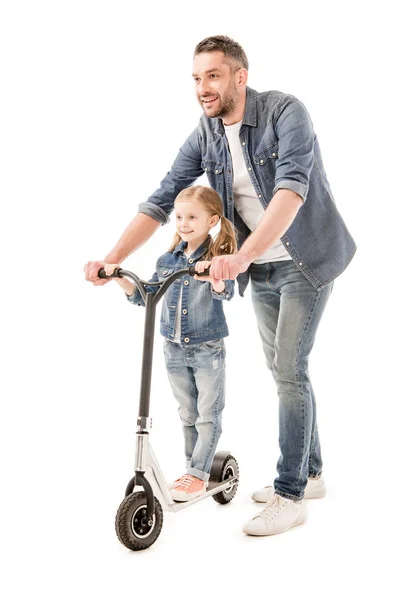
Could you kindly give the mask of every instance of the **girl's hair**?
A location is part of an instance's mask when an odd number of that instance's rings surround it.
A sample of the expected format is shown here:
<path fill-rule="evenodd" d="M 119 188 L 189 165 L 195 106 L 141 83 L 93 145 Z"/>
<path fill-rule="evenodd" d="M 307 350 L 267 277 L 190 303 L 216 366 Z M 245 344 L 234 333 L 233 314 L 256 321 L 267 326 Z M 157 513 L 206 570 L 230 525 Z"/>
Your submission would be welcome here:
<path fill-rule="evenodd" d="M 226 254 L 231 254 L 237 252 L 237 247 L 235 230 L 232 224 L 223 214 L 223 205 L 220 197 L 216 191 L 209 187 L 197 185 L 189 187 L 181 191 L 175 199 L 175 203 L 187 200 L 194 200 L 200 202 L 206 211 L 212 216 L 217 215 L 220 219 L 220 230 L 214 239 L 212 237 L 204 260 L 211 260 L 215 256 Z M 167 251 L 171 253 L 182 240 L 181 236 L 176 232 L 171 246 Z"/>

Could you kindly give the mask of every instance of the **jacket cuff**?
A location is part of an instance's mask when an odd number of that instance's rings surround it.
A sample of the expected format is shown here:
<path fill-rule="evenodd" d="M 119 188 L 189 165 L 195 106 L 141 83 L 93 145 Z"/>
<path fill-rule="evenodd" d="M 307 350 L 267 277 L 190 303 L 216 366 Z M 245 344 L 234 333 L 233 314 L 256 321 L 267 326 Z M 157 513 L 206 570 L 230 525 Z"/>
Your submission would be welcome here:
<path fill-rule="evenodd" d="M 219 300 L 229 300 L 232 298 L 233 294 L 228 285 L 225 282 L 225 288 L 221 293 L 215 292 L 215 291 L 210 283 L 212 295 L 213 298 Z"/>
<path fill-rule="evenodd" d="M 299 195 L 302 199 L 304 204 L 308 193 L 308 186 L 297 181 L 288 179 L 286 180 L 282 180 L 278 182 L 275 186 L 273 190 L 273 195 L 280 189 L 288 189 L 294 192 Z"/>
<path fill-rule="evenodd" d="M 161 225 L 167 224 L 170 220 L 168 214 L 161 208 L 152 202 L 148 201 L 139 204 L 138 211 L 140 213 L 146 214 L 146 215 L 151 217 L 157 221 L 161 223 Z"/>

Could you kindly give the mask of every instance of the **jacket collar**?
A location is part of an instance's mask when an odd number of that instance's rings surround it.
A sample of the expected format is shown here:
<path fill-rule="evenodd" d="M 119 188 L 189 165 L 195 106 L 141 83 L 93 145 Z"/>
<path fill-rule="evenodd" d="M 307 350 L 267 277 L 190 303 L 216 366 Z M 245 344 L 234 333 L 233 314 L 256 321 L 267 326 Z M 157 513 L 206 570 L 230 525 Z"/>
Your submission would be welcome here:
<path fill-rule="evenodd" d="M 194 259 L 199 259 L 205 254 L 208 249 L 209 245 L 212 240 L 210 234 L 205 241 L 192 253 L 190 257 Z M 183 254 L 187 246 L 187 242 L 182 240 L 174 249 L 173 254 Z"/>

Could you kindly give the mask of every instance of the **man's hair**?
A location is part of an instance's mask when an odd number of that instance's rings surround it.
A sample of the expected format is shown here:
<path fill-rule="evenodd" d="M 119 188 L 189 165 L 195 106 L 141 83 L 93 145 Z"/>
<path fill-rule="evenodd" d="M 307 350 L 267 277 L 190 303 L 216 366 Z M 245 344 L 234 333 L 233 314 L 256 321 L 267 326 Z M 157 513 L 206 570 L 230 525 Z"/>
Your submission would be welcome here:
<path fill-rule="evenodd" d="M 234 61 L 239 67 L 248 70 L 248 59 L 242 47 L 236 42 L 227 36 L 221 35 L 207 37 L 197 45 L 194 52 L 194 56 L 201 53 L 206 52 L 221 51 L 228 58 Z"/>

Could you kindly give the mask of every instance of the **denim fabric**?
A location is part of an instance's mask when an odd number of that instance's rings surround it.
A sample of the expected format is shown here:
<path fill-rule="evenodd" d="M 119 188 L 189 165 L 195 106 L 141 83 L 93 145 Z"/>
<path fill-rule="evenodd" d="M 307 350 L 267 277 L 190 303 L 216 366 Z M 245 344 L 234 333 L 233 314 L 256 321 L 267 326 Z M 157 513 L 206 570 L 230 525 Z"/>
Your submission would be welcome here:
<path fill-rule="evenodd" d="M 229 334 L 221 300 L 230 300 L 234 294 L 234 281 L 229 280 L 225 281 L 225 290 L 220 294 L 215 292 L 209 282 L 195 280 L 192 276 L 187 275 L 175 280 L 163 297 L 160 327 L 161 334 L 169 340 L 173 340 L 175 336 L 176 310 L 180 293 L 182 288 L 181 327 L 181 344 L 189 345 L 225 337 Z M 187 242 L 181 242 L 174 251 L 165 253 L 157 260 L 156 271 L 149 281 L 161 281 L 176 271 L 186 268 L 200 260 L 206 252 L 211 238 L 209 238 L 187 259 L 184 251 L 187 246 Z M 143 305 L 143 300 L 137 288 L 133 295 L 127 296 L 129 301 L 138 305 Z M 147 291 L 157 292 L 158 287 L 147 286 Z"/>
<path fill-rule="evenodd" d="M 221 415 L 225 401 L 225 348 L 223 338 L 203 343 L 188 345 L 177 344 L 166 340 L 164 344 L 165 361 L 168 375 L 174 395 L 179 404 L 179 413 L 183 428 L 187 473 L 208 483 L 213 457 L 222 431 L 221 424 Z"/>
<path fill-rule="evenodd" d="M 268 367 L 272 371 L 277 387 L 279 399 L 279 442 L 281 453 L 277 466 L 278 476 L 274 483 L 277 493 L 288 498 L 298 499 L 303 497 L 308 476 L 316 477 L 322 472 L 322 462 L 316 415 L 316 402 L 308 370 L 308 362 L 318 326 L 332 289 L 332 283 L 317 291 L 298 269 L 292 261 L 277 262 L 251 265 L 249 270 L 251 281 L 252 299 Z"/>
<path fill-rule="evenodd" d="M 289 189 L 300 195 L 304 202 L 292 224 L 281 240 L 296 265 L 315 289 L 319 290 L 339 275 L 346 267 L 355 253 L 356 246 L 337 209 L 324 168 L 318 140 L 314 132 L 310 117 L 303 104 L 293 96 L 276 91 L 261 93 L 247 87 L 245 112 L 240 132 L 244 159 L 256 193 L 263 208 L 267 207 L 275 192 L 281 188 Z M 218 118 L 208 118 L 203 115 L 198 126 L 189 137 L 181 148 L 170 171 L 162 181 L 159 189 L 145 202 L 140 204 L 139 210 L 164 224 L 172 211 L 175 198 L 180 191 L 190 185 L 202 174 L 206 172 L 210 184 L 220 195 L 223 201 L 225 214 L 235 225 L 238 231 L 238 242 L 240 247 L 250 232 L 234 208 L 232 162 L 222 120 Z M 242 296 L 248 282 L 248 271 L 238 277 L 239 291 Z"/>

